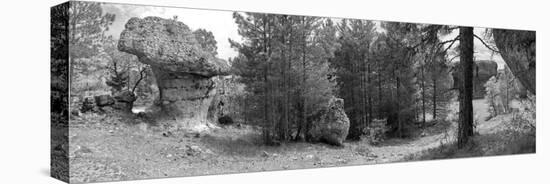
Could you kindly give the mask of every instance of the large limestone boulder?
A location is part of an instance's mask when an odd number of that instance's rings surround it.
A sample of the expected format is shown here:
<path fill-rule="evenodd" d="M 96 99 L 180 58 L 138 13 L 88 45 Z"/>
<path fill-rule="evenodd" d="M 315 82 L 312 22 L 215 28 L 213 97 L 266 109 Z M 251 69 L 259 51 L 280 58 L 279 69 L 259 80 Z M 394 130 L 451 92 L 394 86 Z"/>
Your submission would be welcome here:
<path fill-rule="evenodd" d="M 345 139 L 347 137 L 350 125 L 350 122 L 344 110 L 344 103 L 343 99 L 332 97 L 329 102 L 328 108 L 319 112 L 317 116 L 313 118 L 312 122 L 312 126 L 308 133 L 309 140 L 315 142 L 321 141 L 333 145 L 342 146 Z"/>
<path fill-rule="evenodd" d="M 212 79 L 214 76 L 227 74 L 229 70 L 229 65 L 224 61 L 217 58 L 208 52 L 203 51 L 188 26 L 178 21 L 156 17 L 147 17 L 142 19 L 138 18 L 131 18 L 127 23 L 120 37 L 118 48 L 121 51 L 136 55 L 139 61 L 145 64 L 151 65 L 159 90 L 161 104 L 162 110 L 175 116 L 176 121 L 185 127 L 191 128 L 196 126 L 203 125 L 207 122 L 207 113 L 213 97 L 216 93 L 216 86 Z"/>
<path fill-rule="evenodd" d="M 508 30 L 500 29 L 493 29 L 493 36 L 497 47 L 502 57 L 516 78 L 520 81 L 522 85 L 532 93 L 536 95 L 536 35 L 535 31 Z"/>

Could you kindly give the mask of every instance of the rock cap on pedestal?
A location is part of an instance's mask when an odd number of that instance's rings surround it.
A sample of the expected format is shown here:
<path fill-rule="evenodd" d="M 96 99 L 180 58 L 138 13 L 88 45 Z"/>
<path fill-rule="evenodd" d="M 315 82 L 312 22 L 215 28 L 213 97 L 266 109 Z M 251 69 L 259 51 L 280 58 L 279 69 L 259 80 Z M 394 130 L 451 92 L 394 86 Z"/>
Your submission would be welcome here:
<path fill-rule="evenodd" d="M 158 17 L 146 17 L 142 19 L 134 17 L 129 20 L 120 36 L 118 47 L 120 51 L 126 52 L 137 56 L 140 62 L 144 63 L 168 72 L 187 73 L 208 77 L 227 74 L 229 67 L 226 61 L 217 58 L 210 53 L 203 50 L 198 43 L 189 27 L 183 23 L 175 20 L 165 19 Z"/>

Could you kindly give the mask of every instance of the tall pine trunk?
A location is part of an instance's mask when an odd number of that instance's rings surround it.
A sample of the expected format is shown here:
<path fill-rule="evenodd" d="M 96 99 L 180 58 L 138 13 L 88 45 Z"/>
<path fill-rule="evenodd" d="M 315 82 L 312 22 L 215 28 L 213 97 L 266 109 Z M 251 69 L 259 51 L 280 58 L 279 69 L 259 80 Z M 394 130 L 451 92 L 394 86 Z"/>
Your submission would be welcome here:
<path fill-rule="evenodd" d="M 437 112 L 437 83 L 436 83 L 437 81 L 435 76 L 432 76 L 433 88 L 433 94 L 432 98 L 433 106 L 433 110 L 432 119 L 435 120 L 437 115 L 436 116 Z M 435 73 L 435 70 L 434 71 Z"/>
<path fill-rule="evenodd" d="M 422 64 L 421 67 L 421 75 L 422 79 L 421 81 L 421 85 L 422 107 L 422 126 L 423 128 L 426 127 L 426 109 L 425 100 L 426 102 L 425 93 L 425 83 L 424 68 L 424 64 Z"/>
<path fill-rule="evenodd" d="M 473 83 L 472 85 L 473 73 L 473 27 L 460 27 L 460 64 L 462 67 L 463 82 L 461 88 L 460 93 L 462 93 L 460 101 L 460 110 L 458 139 L 458 147 L 461 148 L 465 146 L 468 142 L 471 136 L 473 136 L 473 107 L 472 103 L 473 95 Z"/>

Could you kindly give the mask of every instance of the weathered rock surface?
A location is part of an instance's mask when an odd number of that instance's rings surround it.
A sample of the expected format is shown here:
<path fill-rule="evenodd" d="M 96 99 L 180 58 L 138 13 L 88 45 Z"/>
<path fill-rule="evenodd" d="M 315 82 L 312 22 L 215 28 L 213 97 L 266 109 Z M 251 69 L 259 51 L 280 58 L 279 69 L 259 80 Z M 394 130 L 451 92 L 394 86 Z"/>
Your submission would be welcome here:
<path fill-rule="evenodd" d="M 498 29 L 493 29 L 493 36 L 497 47 L 502 57 L 516 78 L 518 78 L 522 85 L 530 91 L 531 93 L 536 94 L 536 35 L 535 31 L 508 30 Z"/>
<path fill-rule="evenodd" d="M 94 98 L 92 97 L 84 97 L 80 108 L 80 112 L 84 113 L 89 112 L 94 110 L 95 105 Z"/>
<path fill-rule="evenodd" d="M 218 76 L 212 78 L 213 82 L 216 87 L 216 93 L 213 97 L 210 106 L 208 110 L 208 119 L 212 122 L 216 122 L 220 123 L 219 119 L 224 116 L 228 114 L 227 109 L 224 107 L 228 104 L 229 100 L 228 97 L 228 93 L 230 89 L 227 88 L 227 82 L 229 82 L 224 79 L 225 76 Z"/>
<path fill-rule="evenodd" d="M 490 78 L 497 75 L 498 71 L 497 72 L 498 66 L 496 62 L 491 60 L 475 60 L 473 79 L 473 98 L 483 98 L 486 93 L 484 85 Z M 452 71 L 453 79 L 453 88 L 457 89 L 460 87 L 462 79 L 461 78 L 462 76 L 458 69 L 460 67 L 457 62 L 453 67 L 453 73 Z"/>
<path fill-rule="evenodd" d="M 121 51 L 136 55 L 140 62 L 151 65 L 159 88 L 160 98 L 163 110 L 175 116 L 176 121 L 185 127 L 193 127 L 207 123 L 207 119 L 208 109 L 211 104 L 212 98 L 216 93 L 215 83 L 213 82 L 212 77 L 226 74 L 229 69 L 228 64 L 224 61 L 215 57 L 211 54 L 202 50 L 188 26 L 178 21 L 156 17 L 147 17 L 142 19 L 138 18 L 133 18 L 128 21 L 120 37 L 118 48 Z"/>
<path fill-rule="evenodd" d="M 136 55 L 142 63 L 148 64 L 163 71 L 169 72 L 193 74 L 208 77 L 227 73 L 229 67 L 226 62 L 213 56 L 209 53 L 202 50 L 190 28 L 183 23 L 178 21 L 156 17 L 147 17 L 142 19 L 138 18 L 130 18 L 120 36 L 118 48 L 121 51 Z"/>
<path fill-rule="evenodd" d="M 477 60 L 476 62 L 475 60 L 473 79 L 474 79 L 473 84 L 473 94 L 474 98 L 482 98 L 486 95 L 484 84 L 492 77 L 497 75 L 498 71 L 497 72 L 498 67 L 497 63 L 495 61 L 487 60 Z"/>
<path fill-rule="evenodd" d="M 113 105 L 115 103 L 114 98 L 113 98 L 109 95 L 96 95 L 98 96 L 94 96 L 95 102 L 98 107 L 103 107 Z"/>
<path fill-rule="evenodd" d="M 111 106 L 115 109 L 122 110 L 120 111 L 127 112 L 131 112 L 132 108 L 133 108 L 133 104 L 136 100 L 137 99 L 135 95 L 132 92 L 128 91 L 121 91 L 123 92 L 119 92 L 114 95 L 114 99 L 115 103 Z"/>
<path fill-rule="evenodd" d="M 308 133 L 310 141 L 316 142 L 320 141 L 325 142 L 329 144 L 341 146 L 346 137 L 347 137 L 350 125 L 350 122 L 344 110 L 344 103 L 343 99 L 333 97 L 329 102 L 328 108 L 320 112 L 318 117 L 313 119 L 311 128 Z"/>

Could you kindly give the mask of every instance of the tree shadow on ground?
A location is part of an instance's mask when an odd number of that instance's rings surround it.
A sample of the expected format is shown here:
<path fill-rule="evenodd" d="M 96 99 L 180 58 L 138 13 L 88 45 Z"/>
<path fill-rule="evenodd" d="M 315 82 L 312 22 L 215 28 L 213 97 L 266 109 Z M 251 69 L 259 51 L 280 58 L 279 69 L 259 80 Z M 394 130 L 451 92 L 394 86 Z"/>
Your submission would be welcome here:
<path fill-rule="evenodd" d="M 452 125 L 452 122 L 443 120 L 438 120 L 434 121 L 427 122 L 426 127 L 422 128 L 417 126 L 412 127 L 412 126 L 407 129 L 408 133 L 407 137 L 399 138 L 395 136 L 391 136 L 387 139 L 376 145 L 380 147 L 387 146 L 399 146 L 409 144 L 413 142 L 417 142 L 420 139 L 431 139 L 429 140 L 435 139 L 439 137 L 443 137 L 442 135 L 449 130 Z"/>
<path fill-rule="evenodd" d="M 254 157 L 261 156 L 265 154 L 281 154 L 305 152 L 313 150 L 318 151 L 328 149 L 342 149 L 342 147 L 328 145 L 321 143 L 315 144 L 307 142 L 287 142 L 277 146 L 267 146 L 264 142 L 260 131 L 248 128 L 243 128 L 243 129 L 232 127 L 226 127 L 211 132 L 201 137 L 200 142 L 208 146 L 213 151 L 226 155 L 235 156 Z"/>

